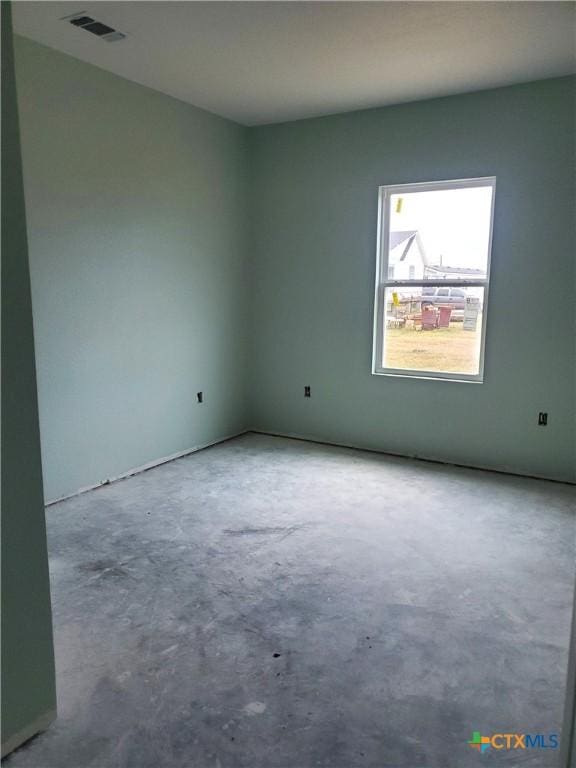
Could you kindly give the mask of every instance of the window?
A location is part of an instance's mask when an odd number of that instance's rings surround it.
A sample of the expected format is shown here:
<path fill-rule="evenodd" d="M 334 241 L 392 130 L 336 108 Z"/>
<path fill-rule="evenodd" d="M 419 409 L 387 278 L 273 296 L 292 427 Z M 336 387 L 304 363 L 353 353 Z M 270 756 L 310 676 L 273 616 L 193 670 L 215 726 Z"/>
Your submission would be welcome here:
<path fill-rule="evenodd" d="M 381 187 L 375 303 L 373 373 L 479 382 L 483 381 L 483 367 L 487 301 L 489 284 L 493 213 L 496 177 Z"/>

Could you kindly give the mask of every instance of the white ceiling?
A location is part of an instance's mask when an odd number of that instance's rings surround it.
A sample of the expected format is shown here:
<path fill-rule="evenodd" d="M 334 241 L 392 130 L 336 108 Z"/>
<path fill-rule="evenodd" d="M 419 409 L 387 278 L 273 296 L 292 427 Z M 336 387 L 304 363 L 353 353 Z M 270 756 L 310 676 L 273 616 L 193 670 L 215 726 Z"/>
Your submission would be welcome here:
<path fill-rule="evenodd" d="M 87 62 L 247 125 L 270 123 L 446 95 L 576 72 L 576 2 L 267 2 L 101 2 L 90 0 L 54 2 L 14 2 L 14 31 Z M 122 42 L 108 43 L 59 19 L 80 10 L 130 36 Z"/>

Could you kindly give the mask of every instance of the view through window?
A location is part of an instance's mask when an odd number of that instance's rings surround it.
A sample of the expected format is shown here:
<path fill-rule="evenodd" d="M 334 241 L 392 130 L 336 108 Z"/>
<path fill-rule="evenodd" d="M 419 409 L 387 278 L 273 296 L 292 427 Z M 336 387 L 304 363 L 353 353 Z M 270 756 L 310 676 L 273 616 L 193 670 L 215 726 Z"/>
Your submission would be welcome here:
<path fill-rule="evenodd" d="M 380 187 L 380 219 L 376 298 L 373 372 L 391 374 L 478 381 L 482 380 L 491 241 L 495 177 L 486 178 Z"/>

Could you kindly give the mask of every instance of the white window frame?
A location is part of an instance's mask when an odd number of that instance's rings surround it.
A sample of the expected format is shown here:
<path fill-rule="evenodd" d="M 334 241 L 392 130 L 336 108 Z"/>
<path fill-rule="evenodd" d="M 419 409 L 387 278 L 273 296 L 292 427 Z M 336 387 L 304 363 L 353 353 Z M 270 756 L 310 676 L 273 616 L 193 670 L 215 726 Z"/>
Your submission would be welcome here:
<path fill-rule="evenodd" d="M 493 222 L 496 187 L 496 176 L 452 180 L 379 186 L 379 204 L 374 314 L 372 374 L 377 375 L 478 383 L 484 382 L 484 358 L 493 230 Z M 486 272 L 486 277 L 482 279 L 466 279 L 450 280 L 446 279 L 406 280 L 388 279 L 388 273 L 390 221 L 389 212 L 391 195 L 404 193 L 472 188 L 491 186 L 492 192 Z M 484 288 L 479 367 L 479 374 L 468 374 L 456 372 L 443 372 L 414 369 L 397 369 L 384 366 L 386 289 L 397 287 L 479 287 Z"/>

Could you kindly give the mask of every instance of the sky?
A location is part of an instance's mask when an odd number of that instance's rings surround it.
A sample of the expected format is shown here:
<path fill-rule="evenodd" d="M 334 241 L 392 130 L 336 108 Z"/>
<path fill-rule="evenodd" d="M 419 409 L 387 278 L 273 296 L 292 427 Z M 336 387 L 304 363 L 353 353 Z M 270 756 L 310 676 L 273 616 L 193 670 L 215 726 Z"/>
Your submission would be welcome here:
<path fill-rule="evenodd" d="M 390 231 L 418 229 L 430 264 L 439 264 L 441 255 L 443 266 L 460 266 L 486 269 L 490 230 L 490 216 L 492 192 L 492 187 L 475 187 L 459 189 L 426 191 L 409 193 L 393 194 L 390 198 Z"/>

